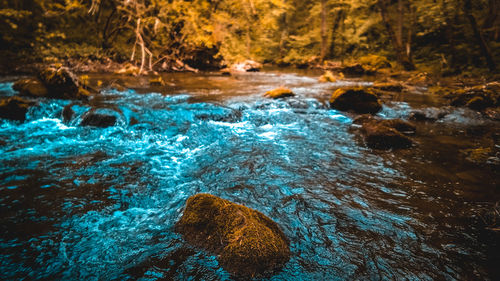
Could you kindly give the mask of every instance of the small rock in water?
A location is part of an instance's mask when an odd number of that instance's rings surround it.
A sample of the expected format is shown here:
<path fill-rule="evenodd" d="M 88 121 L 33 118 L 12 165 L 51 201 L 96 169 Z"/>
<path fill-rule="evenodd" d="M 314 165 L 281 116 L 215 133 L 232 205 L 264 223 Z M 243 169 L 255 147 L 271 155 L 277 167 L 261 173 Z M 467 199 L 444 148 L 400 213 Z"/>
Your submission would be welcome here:
<path fill-rule="evenodd" d="M 117 120 L 117 117 L 113 115 L 95 113 L 93 112 L 88 112 L 90 113 L 85 114 L 80 124 L 82 126 L 90 126 L 103 128 L 110 127 L 115 125 Z"/>
<path fill-rule="evenodd" d="M 343 111 L 353 111 L 360 114 L 366 114 L 364 113 L 374 114 L 378 112 L 382 109 L 382 105 L 380 101 L 375 93 L 372 88 L 352 87 L 354 88 L 340 88 L 334 92 L 330 99 L 330 106 L 335 109 Z"/>
<path fill-rule="evenodd" d="M 290 89 L 283 87 L 278 88 L 267 92 L 263 95 L 266 97 L 274 99 L 278 99 L 295 96 L 295 95 Z"/>
<path fill-rule="evenodd" d="M 209 194 L 198 194 L 189 198 L 182 217 L 175 227 L 176 231 L 182 234 L 185 240 L 190 243 L 208 250 L 218 255 L 219 262 L 229 272 L 237 276 L 248 277 L 255 277 L 283 266 L 290 259 L 290 252 L 288 239 L 277 224 L 266 216 L 259 212 L 249 208 Z"/>
<path fill-rule="evenodd" d="M 73 73 L 66 67 L 48 67 L 41 71 L 38 76 L 41 82 L 47 87 L 48 91 L 48 95 L 53 98 L 77 98 L 80 86 L 77 76 Z"/>

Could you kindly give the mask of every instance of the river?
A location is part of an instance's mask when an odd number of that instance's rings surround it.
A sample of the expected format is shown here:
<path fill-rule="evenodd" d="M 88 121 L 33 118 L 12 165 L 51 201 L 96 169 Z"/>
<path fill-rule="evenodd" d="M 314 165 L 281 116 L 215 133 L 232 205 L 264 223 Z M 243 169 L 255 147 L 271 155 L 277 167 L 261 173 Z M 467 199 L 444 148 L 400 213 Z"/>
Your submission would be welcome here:
<path fill-rule="evenodd" d="M 406 150 L 379 151 L 366 148 L 362 139 L 352 128 L 353 115 L 330 109 L 326 101 L 336 87 L 370 83 L 356 80 L 319 84 L 316 73 L 292 71 L 269 71 L 224 77 L 214 74 L 165 74 L 165 87 L 149 87 L 147 78 L 129 78 L 110 75 L 91 75 L 92 83 L 120 83 L 134 89 L 119 91 L 110 88 L 89 103 L 99 111 L 117 115 L 117 125 L 106 128 L 81 127 L 79 123 L 89 104 L 74 104 L 75 116 L 67 122 L 62 121 L 61 110 L 71 101 L 43 100 L 30 110 L 24 123 L 0 119 L 0 280 L 231 280 L 231 276 L 219 266 L 216 257 L 189 245 L 172 228 L 180 217 L 187 198 L 198 193 L 210 193 L 261 211 L 278 223 L 289 238 L 292 256 L 289 262 L 267 280 L 493 280 L 499 277 L 500 234 L 485 228 L 484 215 L 500 198 L 498 165 L 474 163 L 466 160 L 461 150 L 499 144 L 500 126 L 467 109 L 450 109 L 450 114 L 436 123 L 418 123 L 414 147 Z M 380 117 L 407 119 L 412 109 L 440 106 L 443 101 L 425 94 L 425 88 L 413 92 L 387 96 Z M 298 96 L 285 100 L 270 100 L 262 97 L 264 92 L 283 85 L 291 88 Z M 14 95 L 11 82 L 6 77 L 0 85 L 0 96 Z"/>

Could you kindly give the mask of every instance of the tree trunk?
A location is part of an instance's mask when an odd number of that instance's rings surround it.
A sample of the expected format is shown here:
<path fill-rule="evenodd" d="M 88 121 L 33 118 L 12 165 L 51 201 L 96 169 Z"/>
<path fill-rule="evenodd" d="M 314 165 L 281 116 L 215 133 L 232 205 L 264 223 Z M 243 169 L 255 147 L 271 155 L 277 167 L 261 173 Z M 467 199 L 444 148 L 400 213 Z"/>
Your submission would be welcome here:
<path fill-rule="evenodd" d="M 321 0 L 321 53 L 320 58 L 321 62 L 323 62 L 325 58 L 327 51 L 327 43 L 328 39 L 327 30 L 327 5 L 326 0 Z"/>
<path fill-rule="evenodd" d="M 471 11 L 472 7 L 471 0 L 465 0 L 463 8 L 465 14 L 470 24 L 474 34 L 476 41 L 480 48 L 482 53 L 486 60 L 489 70 L 493 72 L 496 70 L 496 66 L 490 51 L 487 45 L 479 28 L 476 20 L 474 16 Z"/>
<path fill-rule="evenodd" d="M 397 27 L 397 31 L 396 36 L 397 44 L 403 46 L 403 31 L 404 13 L 403 0 L 398 0 L 398 14 Z"/>
<path fill-rule="evenodd" d="M 387 4 L 386 0 L 379 0 L 378 3 L 380 10 L 383 22 L 386 29 L 389 34 L 391 41 L 396 52 L 397 58 L 400 64 L 407 70 L 414 70 L 415 67 L 410 56 L 406 53 L 404 45 L 398 43 L 397 35 L 394 31 L 387 14 Z"/>
<path fill-rule="evenodd" d="M 331 36 L 330 40 L 331 40 L 329 51 L 329 56 L 331 57 L 335 57 L 335 51 L 336 43 L 335 45 L 336 33 L 339 28 L 340 24 L 340 23 L 344 16 L 344 11 L 343 9 L 339 9 L 339 10 L 336 14 L 331 31 Z"/>

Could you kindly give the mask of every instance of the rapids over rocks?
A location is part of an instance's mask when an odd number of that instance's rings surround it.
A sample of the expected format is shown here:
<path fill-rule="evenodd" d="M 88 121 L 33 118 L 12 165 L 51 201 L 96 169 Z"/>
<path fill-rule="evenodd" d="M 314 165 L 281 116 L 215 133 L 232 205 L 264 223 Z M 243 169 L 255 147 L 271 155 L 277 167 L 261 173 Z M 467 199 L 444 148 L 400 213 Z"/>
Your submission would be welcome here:
<path fill-rule="evenodd" d="M 269 276 L 269 280 L 486 280 L 498 276 L 499 234 L 486 229 L 481 214 L 500 200 L 498 163 L 475 163 L 468 161 L 461 151 L 498 143 L 499 123 L 485 119 L 469 109 L 451 109 L 449 114 L 436 122 L 419 122 L 412 149 L 381 151 L 366 148 L 361 137 L 352 130 L 354 115 L 330 109 L 327 101 L 337 86 L 370 83 L 352 80 L 320 84 L 312 73 L 270 72 L 225 77 L 211 74 L 168 74 L 165 87 L 148 87 L 142 78 L 136 78 L 129 90 L 107 90 L 90 102 L 95 113 L 106 115 L 115 122 L 102 127 L 80 125 L 90 105 L 77 102 L 71 106 L 72 114 L 66 122 L 62 116 L 63 108 L 73 101 L 41 98 L 39 104 L 30 108 L 25 122 L 0 119 L 0 269 L 4 280 L 226 280 L 233 278 L 219 265 L 216 257 L 186 243 L 174 229 L 188 197 L 198 193 L 209 193 L 260 211 L 278 223 L 290 241 L 291 258 L 281 270 Z M 386 100 L 379 117 L 408 119 L 412 109 L 439 106 L 440 101 L 418 92 L 398 94 Z M 263 93 L 284 85 L 295 92 L 295 97 L 276 100 L 263 98 Z M 0 96 L 13 96 L 12 82 L 0 83 Z M 109 81 L 119 78 L 104 75 L 94 78 Z"/>

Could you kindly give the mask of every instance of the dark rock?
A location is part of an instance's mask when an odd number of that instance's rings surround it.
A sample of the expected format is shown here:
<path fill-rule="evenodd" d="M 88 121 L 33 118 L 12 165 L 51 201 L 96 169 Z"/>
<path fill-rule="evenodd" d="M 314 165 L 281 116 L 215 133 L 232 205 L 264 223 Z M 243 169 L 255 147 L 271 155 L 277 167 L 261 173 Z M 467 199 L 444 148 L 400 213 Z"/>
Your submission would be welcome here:
<path fill-rule="evenodd" d="M 75 113 L 72 107 L 75 104 L 69 104 L 64 107 L 62 113 L 63 121 L 65 122 L 69 122 L 73 117 Z"/>
<path fill-rule="evenodd" d="M 90 126 L 103 128 L 112 126 L 116 125 L 117 117 L 113 115 L 94 113 L 96 112 L 89 112 L 84 115 L 80 124 L 82 126 Z"/>
<path fill-rule="evenodd" d="M 0 101 L 0 118 L 21 121 L 25 121 L 27 112 L 29 108 L 35 104 L 34 102 L 15 96 L 1 100 Z"/>
<path fill-rule="evenodd" d="M 15 82 L 12 88 L 20 93 L 20 95 L 34 97 L 45 97 L 49 94 L 47 89 L 39 79 L 31 78 L 27 79 L 22 79 Z"/>
<path fill-rule="evenodd" d="M 282 266 L 288 261 L 290 256 L 289 243 L 287 238 L 276 223 L 258 211 L 249 208 L 209 194 L 199 194 L 189 197 L 182 217 L 175 227 L 176 231 L 182 234 L 186 241 L 196 246 L 201 247 L 218 255 L 219 262 L 227 271 L 237 276 L 250 277 L 258 276 L 276 269 Z"/>
<path fill-rule="evenodd" d="M 396 82 L 387 82 L 385 83 L 375 83 L 373 86 L 373 88 L 384 91 L 391 92 L 401 92 L 404 90 L 404 86 L 400 83 Z"/>
<path fill-rule="evenodd" d="M 42 83 L 47 87 L 49 97 L 63 99 L 67 99 L 78 98 L 79 88 L 79 82 L 77 76 L 71 72 L 68 68 L 64 67 L 48 67 L 39 73 L 39 78 Z"/>
<path fill-rule="evenodd" d="M 363 114 L 367 113 L 372 114 L 379 112 L 382 108 L 382 104 L 373 90 L 369 88 L 363 88 L 360 87 L 356 88 L 343 88 L 336 90 L 330 99 L 330 106 L 335 109 L 343 111 L 353 111 L 357 113 Z"/>
<path fill-rule="evenodd" d="M 427 108 L 425 109 L 412 111 L 409 116 L 409 120 L 413 121 L 426 122 L 433 122 L 443 118 L 450 113 L 446 110 L 435 108 Z"/>
<path fill-rule="evenodd" d="M 406 121 L 399 119 L 391 119 L 381 120 L 373 117 L 373 116 L 365 114 L 357 117 L 353 122 L 355 124 L 361 125 L 361 131 L 364 135 L 365 141 L 368 147 L 376 149 L 398 149 L 411 147 L 413 143 L 411 139 L 404 134 L 414 134 L 416 131 L 416 127 L 412 124 Z"/>
<path fill-rule="evenodd" d="M 411 139 L 403 134 L 397 130 L 384 125 L 380 123 L 371 123 L 364 124 L 362 128 L 364 132 L 366 142 L 368 147 L 376 149 L 394 149 L 407 148 L 411 147 L 413 143 Z"/>
<path fill-rule="evenodd" d="M 340 69 L 342 73 L 349 75 L 356 76 L 368 75 L 372 75 L 377 72 L 376 71 L 370 67 L 364 66 L 360 64 L 351 64 L 353 65 L 348 65 L 343 67 Z"/>

